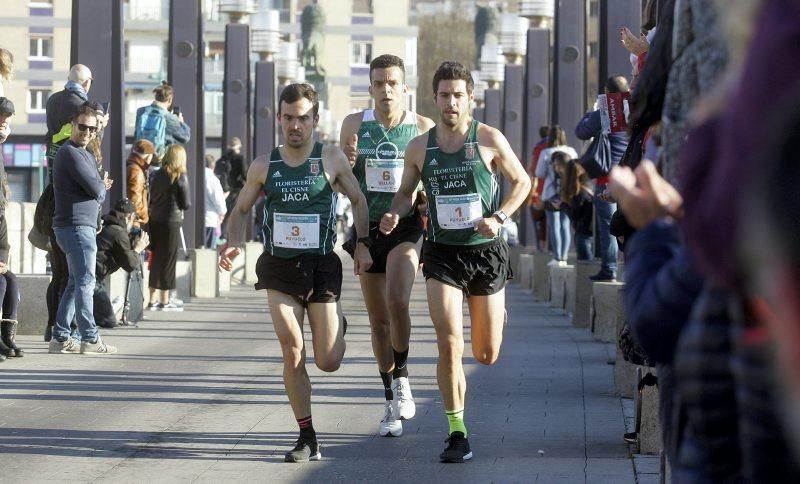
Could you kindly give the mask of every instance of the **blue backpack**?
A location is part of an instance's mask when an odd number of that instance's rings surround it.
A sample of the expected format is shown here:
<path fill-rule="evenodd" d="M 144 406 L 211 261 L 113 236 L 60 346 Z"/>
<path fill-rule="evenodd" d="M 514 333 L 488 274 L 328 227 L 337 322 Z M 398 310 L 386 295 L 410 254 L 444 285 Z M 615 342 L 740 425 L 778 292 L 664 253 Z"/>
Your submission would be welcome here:
<path fill-rule="evenodd" d="M 146 139 L 150 141 L 154 144 L 156 150 L 156 154 L 159 159 L 164 155 L 166 148 L 166 118 L 162 110 L 152 105 L 140 109 L 137 115 L 134 137 L 136 140 L 141 139 Z"/>

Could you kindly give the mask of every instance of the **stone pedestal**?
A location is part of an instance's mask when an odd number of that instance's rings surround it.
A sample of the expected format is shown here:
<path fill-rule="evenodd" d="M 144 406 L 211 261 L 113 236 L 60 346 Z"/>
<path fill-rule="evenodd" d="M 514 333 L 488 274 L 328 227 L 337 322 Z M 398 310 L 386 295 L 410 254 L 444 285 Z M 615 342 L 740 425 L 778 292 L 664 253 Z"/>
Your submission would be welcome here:
<path fill-rule="evenodd" d="M 567 274 L 570 270 L 574 270 L 574 267 L 567 266 L 563 267 L 553 266 L 555 267 L 550 267 L 550 307 L 564 309 L 566 305 L 566 292 Z"/>
<path fill-rule="evenodd" d="M 593 261 L 577 261 L 575 265 L 575 306 L 573 320 L 573 326 L 577 327 L 588 328 L 591 324 L 590 313 L 592 290 L 592 282 L 589 277 L 599 272 L 600 262 L 591 260 Z"/>
<path fill-rule="evenodd" d="M 617 321 L 623 317 L 623 312 L 622 297 L 620 291 L 624 284 L 617 282 L 593 282 L 592 302 L 591 304 L 592 312 L 591 317 L 593 337 L 596 340 L 604 342 L 616 342 L 617 338 L 616 333 Z"/>
<path fill-rule="evenodd" d="M 173 292 L 172 296 L 187 302 L 190 300 L 192 287 L 192 262 L 189 260 L 179 260 L 176 265 L 176 288 Z"/>
<path fill-rule="evenodd" d="M 231 272 L 218 270 L 217 273 L 219 292 L 222 293 L 226 293 L 231 291 L 231 283 L 232 277 Z"/>
<path fill-rule="evenodd" d="M 214 298 L 219 296 L 219 289 L 217 263 L 217 255 L 216 250 L 210 249 L 192 249 L 190 253 L 192 265 L 192 296 L 200 298 Z"/>
<path fill-rule="evenodd" d="M 576 269 L 574 265 L 570 265 L 566 271 L 565 292 L 565 314 L 572 316 L 575 312 L 576 298 Z"/>
<path fill-rule="evenodd" d="M 245 272 L 244 283 L 249 284 L 254 284 L 257 282 L 256 267 L 257 260 L 264 251 L 263 244 L 259 242 L 247 242 L 245 246 Z"/>
<path fill-rule="evenodd" d="M 48 317 L 47 306 L 44 295 L 46 294 L 50 279 L 50 275 L 16 274 L 19 287 L 20 297 L 17 316 L 19 322 L 17 333 L 21 335 L 43 335 L 47 325 Z"/>
<path fill-rule="evenodd" d="M 619 396 L 632 399 L 637 381 L 637 366 L 623 359 L 621 350 L 617 347 L 614 371 L 615 391 Z M 619 317 L 616 322 L 616 335 L 619 335 L 625 323 L 625 317 Z"/>
<path fill-rule="evenodd" d="M 511 282 L 522 283 L 520 267 L 520 259 L 523 254 L 532 254 L 533 247 L 529 247 L 521 245 L 509 246 L 509 259 L 510 265 L 512 269 L 515 272 L 513 281 Z"/>
<path fill-rule="evenodd" d="M 548 301 L 550 298 L 550 272 L 547 264 L 553 259 L 549 254 L 541 252 L 534 253 L 533 287 L 534 301 Z"/>
<path fill-rule="evenodd" d="M 515 279 L 519 280 L 520 286 L 524 289 L 530 289 L 532 286 L 533 272 L 534 258 L 532 254 L 520 254 L 517 272 Z"/>
<path fill-rule="evenodd" d="M 658 455 L 662 448 L 662 440 L 658 409 L 659 403 L 658 386 L 646 386 L 642 389 L 640 402 L 641 410 L 641 416 L 639 434 L 640 453 L 654 455 Z M 649 372 L 655 374 L 655 368 L 649 368 L 638 371 L 643 376 Z"/>
<path fill-rule="evenodd" d="M 20 246 L 23 237 L 22 233 L 23 227 L 23 215 L 22 204 L 18 202 L 10 202 L 6 204 L 5 212 L 5 216 L 7 227 L 8 240 L 11 245 L 7 263 L 10 270 L 16 274 L 20 274 L 24 272 L 22 269 L 22 247 Z"/>

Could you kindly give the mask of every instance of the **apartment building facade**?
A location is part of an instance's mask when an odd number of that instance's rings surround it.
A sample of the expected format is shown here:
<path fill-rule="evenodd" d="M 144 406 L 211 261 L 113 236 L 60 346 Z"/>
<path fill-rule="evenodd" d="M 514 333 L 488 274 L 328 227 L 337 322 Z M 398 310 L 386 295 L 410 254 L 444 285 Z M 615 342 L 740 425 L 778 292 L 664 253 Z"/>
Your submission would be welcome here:
<path fill-rule="evenodd" d="M 4 83 L 6 96 L 14 101 L 16 108 L 12 129 L 13 135 L 2 148 L 14 201 L 35 201 L 47 181 L 44 160 L 45 107 L 49 94 L 63 89 L 70 65 L 70 49 L 72 0 L 4 0 L 0 16 L 1 46 L 12 51 L 15 57 L 15 73 L 12 80 Z M 318 3 L 326 12 L 325 45 L 320 61 L 326 70 L 326 93 L 321 130 L 326 139 L 337 139 L 341 120 L 352 111 L 369 107 L 368 66 L 373 56 L 388 52 L 402 57 L 407 61 L 409 85 L 416 86 L 416 49 L 417 27 L 409 24 L 409 0 L 322 0 Z M 126 0 L 124 4 L 125 101 L 127 135 L 132 136 L 136 109 L 152 101 L 152 89 L 167 77 L 169 0 Z M 227 15 L 219 13 L 219 0 L 202 0 L 205 21 L 205 120 L 207 143 L 212 153 L 219 153 L 222 121 L 225 25 L 228 21 Z M 279 9 L 281 20 L 280 31 L 283 39 L 300 45 L 300 17 L 302 9 L 313 0 L 259 0 L 258 7 Z M 412 88 L 408 103 L 413 108 L 415 96 Z M 252 54 L 251 59 L 255 63 L 259 56 Z"/>

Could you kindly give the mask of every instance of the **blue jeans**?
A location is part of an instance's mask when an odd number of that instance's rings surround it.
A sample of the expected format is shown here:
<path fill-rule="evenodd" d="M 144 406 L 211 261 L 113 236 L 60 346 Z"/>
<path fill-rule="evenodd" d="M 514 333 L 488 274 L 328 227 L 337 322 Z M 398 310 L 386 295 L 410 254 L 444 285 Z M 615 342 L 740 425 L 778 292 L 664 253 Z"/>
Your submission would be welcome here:
<path fill-rule="evenodd" d="M 569 217 L 565 211 L 547 211 L 546 214 L 548 225 L 548 233 L 551 243 L 551 249 L 554 255 L 554 259 L 561 261 L 562 260 L 566 261 L 571 241 L 571 227 Z"/>
<path fill-rule="evenodd" d="M 576 232 L 575 237 L 576 259 L 580 261 L 581 260 L 589 260 L 593 259 L 593 240 L 592 235 L 589 235 L 577 233 Z"/>
<path fill-rule="evenodd" d="M 53 331 L 53 338 L 63 342 L 70 336 L 70 323 L 75 317 L 82 341 L 96 341 L 98 333 L 93 314 L 93 297 L 95 282 L 95 270 L 97 249 L 95 228 L 88 226 L 68 226 L 66 227 L 54 227 L 54 232 L 59 246 L 66 255 L 68 270 L 68 282 L 58 307 L 55 325 Z"/>
<path fill-rule="evenodd" d="M 611 218 L 616 209 L 616 203 L 612 203 L 594 198 L 594 203 L 599 240 L 599 245 L 601 261 L 601 274 L 616 276 L 617 266 L 617 258 L 618 248 L 616 238 L 610 234 L 610 228 Z"/>

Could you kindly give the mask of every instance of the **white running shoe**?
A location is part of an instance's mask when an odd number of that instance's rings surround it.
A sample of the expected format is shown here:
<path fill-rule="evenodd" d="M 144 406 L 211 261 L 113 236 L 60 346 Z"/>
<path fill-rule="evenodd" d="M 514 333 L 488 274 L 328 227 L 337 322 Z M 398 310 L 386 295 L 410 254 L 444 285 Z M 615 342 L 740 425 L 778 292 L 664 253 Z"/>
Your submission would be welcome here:
<path fill-rule="evenodd" d="M 559 262 L 557 259 L 553 259 L 547 263 L 548 268 L 549 267 L 553 267 L 558 266 Z"/>
<path fill-rule="evenodd" d="M 568 265 L 567 261 L 565 260 L 560 260 L 558 263 L 558 267 L 567 267 Z"/>
<path fill-rule="evenodd" d="M 390 436 L 397 437 L 401 436 L 403 432 L 402 423 L 396 416 L 394 405 L 392 401 L 385 401 L 384 416 L 380 423 L 379 432 L 380 436 Z"/>
<path fill-rule="evenodd" d="M 410 419 L 415 416 L 415 404 L 411 390 L 409 381 L 407 377 L 400 377 L 393 380 L 392 385 L 392 389 L 394 397 L 394 402 L 397 408 L 398 417 L 403 420 Z"/>

